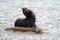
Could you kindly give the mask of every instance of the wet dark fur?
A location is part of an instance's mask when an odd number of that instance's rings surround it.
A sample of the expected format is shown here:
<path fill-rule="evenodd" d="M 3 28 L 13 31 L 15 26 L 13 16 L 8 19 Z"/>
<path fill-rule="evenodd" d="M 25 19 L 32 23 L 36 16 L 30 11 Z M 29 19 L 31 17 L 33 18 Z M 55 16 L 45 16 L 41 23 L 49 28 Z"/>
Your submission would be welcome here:
<path fill-rule="evenodd" d="M 24 19 L 20 19 L 20 18 L 16 20 L 15 25 L 16 28 L 17 26 L 20 27 L 31 27 L 35 29 L 33 30 L 35 30 L 37 26 L 36 27 L 35 21 L 36 23 L 36 18 L 34 13 L 30 10 L 24 7 L 23 9 L 22 7 L 23 14 L 27 17 Z"/>

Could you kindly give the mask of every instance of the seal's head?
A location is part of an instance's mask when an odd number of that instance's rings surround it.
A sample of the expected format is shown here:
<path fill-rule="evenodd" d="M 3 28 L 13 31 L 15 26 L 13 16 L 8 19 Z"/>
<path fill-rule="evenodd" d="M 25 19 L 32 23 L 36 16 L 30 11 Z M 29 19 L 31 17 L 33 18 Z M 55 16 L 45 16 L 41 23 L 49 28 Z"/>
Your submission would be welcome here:
<path fill-rule="evenodd" d="M 23 7 L 22 10 L 23 10 L 23 14 L 28 18 L 32 18 L 30 17 L 34 18 L 33 17 L 35 18 L 35 15 L 32 10 L 29 9 L 25 7 Z"/>

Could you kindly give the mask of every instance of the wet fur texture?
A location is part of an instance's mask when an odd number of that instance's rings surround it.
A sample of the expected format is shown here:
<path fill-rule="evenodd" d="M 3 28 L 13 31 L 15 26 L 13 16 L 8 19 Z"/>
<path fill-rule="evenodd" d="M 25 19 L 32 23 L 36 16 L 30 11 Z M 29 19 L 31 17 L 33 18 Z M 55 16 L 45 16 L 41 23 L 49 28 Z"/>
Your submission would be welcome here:
<path fill-rule="evenodd" d="M 30 10 L 26 8 L 22 8 L 23 12 L 23 14 L 24 14 L 26 18 L 24 19 L 20 19 L 20 18 L 16 20 L 15 25 L 15 26 L 19 26 L 20 28 L 20 26 L 25 27 L 34 27 L 36 19 L 35 14 Z"/>
<path fill-rule="evenodd" d="M 15 27 L 19 26 L 20 27 L 32 27 L 36 33 L 37 31 L 39 30 L 35 28 L 37 27 L 35 23 L 36 22 L 36 18 L 34 13 L 30 10 L 24 7 L 23 9 L 22 7 L 23 13 L 24 14 L 26 18 L 24 19 L 20 19 L 20 18 L 16 20 L 15 25 Z"/>

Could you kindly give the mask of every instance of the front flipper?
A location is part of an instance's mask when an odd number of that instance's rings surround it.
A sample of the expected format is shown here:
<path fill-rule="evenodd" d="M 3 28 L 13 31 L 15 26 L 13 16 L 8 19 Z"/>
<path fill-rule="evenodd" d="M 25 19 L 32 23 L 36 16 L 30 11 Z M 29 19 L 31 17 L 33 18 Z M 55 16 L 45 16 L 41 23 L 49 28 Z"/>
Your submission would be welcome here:
<path fill-rule="evenodd" d="M 39 32 L 38 31 L 37 25 L 33 25 L 33 28 L 35 32 Z"/>

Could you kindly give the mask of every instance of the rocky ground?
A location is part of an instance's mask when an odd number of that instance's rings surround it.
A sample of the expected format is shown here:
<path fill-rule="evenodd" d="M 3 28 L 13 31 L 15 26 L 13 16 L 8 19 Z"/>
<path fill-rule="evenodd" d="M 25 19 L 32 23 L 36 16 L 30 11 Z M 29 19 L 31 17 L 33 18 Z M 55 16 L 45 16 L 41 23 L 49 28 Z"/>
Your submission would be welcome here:
<path fill-rule="evenodd" d="M 0 40 L 60 40 L 60 0 L 0 0 Z M 33 10 L 36 15 L 36 20 L 37 18 L 36 23 L 36 24 L 42 28 L 45 33 L 44 35 L 38 34 L 31 32 L 24 32 L 16 31 L 10 30 L 12 31 L 6 31 L 4 30 L 5 28 L 10 26 L 14 26 L 14 22 L 15 22 L 17 18 L 25 18 L 25 17 L 22 13 L 22 9 L 20 8 L 25 7 L 26 7 L 32 10 Z"/>

